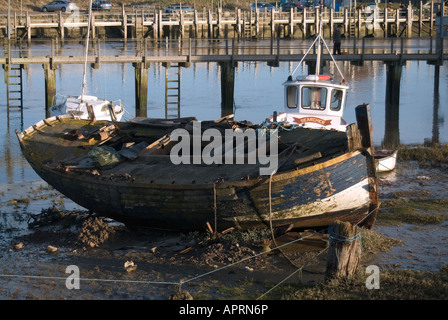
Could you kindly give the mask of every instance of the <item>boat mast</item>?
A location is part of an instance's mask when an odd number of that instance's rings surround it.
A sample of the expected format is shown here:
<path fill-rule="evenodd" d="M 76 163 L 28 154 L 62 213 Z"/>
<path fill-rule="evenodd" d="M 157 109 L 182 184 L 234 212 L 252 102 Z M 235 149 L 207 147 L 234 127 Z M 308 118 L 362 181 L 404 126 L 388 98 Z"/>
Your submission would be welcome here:
<path fill-rule="evenodd" d="M 318 33 L 317 38 L 317 54 L 316 65 L 315 70 L 316 70 L 315 74 L 318 75 L 320 74 L 321 56 L 321 49 L 322 33 L 321 35 L 322 29 L 322 16 L 323 6 L 321 5 L 319 9 L 320 10 L 319 25 Z"/>
<path fill-rule="evenodd" d="M 298 64 L 289 77 L 292 79 L 292 77 L 298 69 L 303 62 L 310 51 L 315 45 L 317 41 L 317 55 L 315 72 L 316 76 L 320 74 L 321 61 L 322 57 L 322 44 L 324 45 L 342 79 L 341 82 L 345 83 L 345 78 L 341 71 L 325 41 L 322 35 L 322 17 L 323 7 L 321 4 L 320 9 L 320 14 L 318 33 L 316 37 L 313 42 L 304 55 Z"/>
<path fill-rule="evenodd" d="M 86 83 L 87 62 L 88 53 L 89 41 L 91 24 L 92 6 L 92 0 L 90 0 L 89 2 L 89 6 L 88 25 L 86 38 L 85 51 L 84 68 L 83 75 L 82 88 L 81 99 L 81 103 L 83 103 L 85 91 Z"/>

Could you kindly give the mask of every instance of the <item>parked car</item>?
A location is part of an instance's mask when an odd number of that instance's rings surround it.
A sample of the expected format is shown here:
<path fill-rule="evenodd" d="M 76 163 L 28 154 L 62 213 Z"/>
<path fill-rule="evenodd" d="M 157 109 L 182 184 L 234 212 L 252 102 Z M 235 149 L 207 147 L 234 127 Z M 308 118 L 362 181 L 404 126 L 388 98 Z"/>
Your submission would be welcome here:
<path fill-rule="evenodd" d="M 282 6 L 282 11 L 285 12 L 289 12 L 294 9 L 297 8 L 297 11 L 303 11 L 303 5 L 301 1 L 297 2 L 292 2 L 284 3 Z"/>
<path fill-rule="evenodd" d="M 266 12 L 264 11 L 270 12 L 272 11 L 277 12 L 279 11 L 277 7 L 274 5 L 270 3 L 264 2 L 259 2 L 255 3 L 251 3 L 250 5 L 251 11 L 255 12 L 257 8 L 259 11 L 260 12 Z"/>
<path fill-rule="evenodd" d="M 75 12 L 73 11 L 79 10 L 77 6 L 74 2 L 65 0 L 56 0 L 42 6 L 41 7 L 41 11 L 46 12 L 60 11 L 65 12 Z"/>
<path fill-rule="evenodd" d="M 318 0 L 305 0 L 304 5 L 307 8 L 311 9 L 315 8 L 319 8 L 320 6 L 320 1 Z"/>
<path fill-rule="evenodd" d="M 92 10 L 112 10 L 112 5 L 110 1 L 108 0 L 94 0 L 92 4 Z"/>
<path fill-rule="evenodd" d="M 186 5 L 178 4 L 174 4 L 176 5 L 171 5 L 165 8 L 164 9 L 165 13 L 180 13 L 181 11 L 184 13 L 193 13 L 194 11 L 194 9 Z"/>

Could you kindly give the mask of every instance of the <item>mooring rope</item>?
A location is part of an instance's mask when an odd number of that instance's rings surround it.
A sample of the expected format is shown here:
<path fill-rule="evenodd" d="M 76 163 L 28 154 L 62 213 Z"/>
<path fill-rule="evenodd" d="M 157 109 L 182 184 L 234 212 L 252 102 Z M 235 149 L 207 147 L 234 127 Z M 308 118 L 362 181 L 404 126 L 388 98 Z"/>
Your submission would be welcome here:
<path fill-rule="evenodd" d="M 334 225 L 330 225 L 328 228 L 328 232 L 329 236 L 330 239 L 339 242 L 348 242 L 355 241 L 361 238 L 361 232 L 356 233 L 354 236 L 350 237 L 340 237 L 335 235 L 334 229 Z"/>

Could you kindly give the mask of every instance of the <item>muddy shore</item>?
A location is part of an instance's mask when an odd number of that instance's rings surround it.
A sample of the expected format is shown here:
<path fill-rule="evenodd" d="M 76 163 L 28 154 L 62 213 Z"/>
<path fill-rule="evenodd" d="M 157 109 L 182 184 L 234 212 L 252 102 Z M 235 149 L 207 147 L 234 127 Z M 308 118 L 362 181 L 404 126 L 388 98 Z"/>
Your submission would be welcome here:
<path fill-rule="evenodd" d="M 415 162 L 405 161 L 399 163 L 395 171 L 381 176 L 380 188 L 382 204 L 377 223 L 371 231 L 363 231 L 362 264 L 357 275 L 345 283 L 324 284 L 327 253 L 328 235 L 317 230 L 298 231 L 292 230 L 272 240 L 271 230 L 245 232 L 233 231 L 216 238 L 206 231 L 186 234 L 155 231 L 128 230 L 124 225 L 92 215 L 77 206 L 41 181 L 0 186 L 0 223 L 2 232 L 0 258 L 0 300 L 159 300 L 182 299 L 205 300 L 234 299 L 242 300 L 351 299 L 448 299 L 448 222 L 448 175 L 445 170 L 432 168 L 423 169 Z M 365 288 L 366 266 L 374 264 L 379 266 L 383 282 L 380 290 L 369 290 Z M 411 293 L 404 289 L 410 282 L 418 288 Z M 78 271 L 81 280 L 77 283 L 73 276 Z M 276 244 L 283 247 L 272 251 Z"/>

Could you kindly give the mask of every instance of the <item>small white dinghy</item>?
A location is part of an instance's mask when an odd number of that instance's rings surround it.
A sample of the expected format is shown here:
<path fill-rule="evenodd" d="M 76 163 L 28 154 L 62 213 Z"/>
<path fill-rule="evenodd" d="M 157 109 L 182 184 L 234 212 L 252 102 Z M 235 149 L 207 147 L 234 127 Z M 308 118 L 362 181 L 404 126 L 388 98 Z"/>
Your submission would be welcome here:
<path fill-rule="evenodd" d="M 90 119 L 103 120 L 120 121 L 123 116 L 125 111 L 121 99 L 117 102 L 109 101 L 105 99 L 101 99 L 95 96 L 85 95 L 80 97 L 70 96 L 66 97 L 63 101 L 52 106 L 49 111 L 51 116 L 59 116 L 65 114 L 71 114 L 79 117 L 82 119 Z"/>
<path fill-rule="evenodd" d="M 382 149 L 384 150 L 379 150 L 375 151 L 374 156 L 375 159 L 377 163 L 377 171 L 380 172 L 386 172 L 394 170 L 395 166 L 396 166 L 396 162 L 398 151 L 399 150 L 390 150 Z"/>

